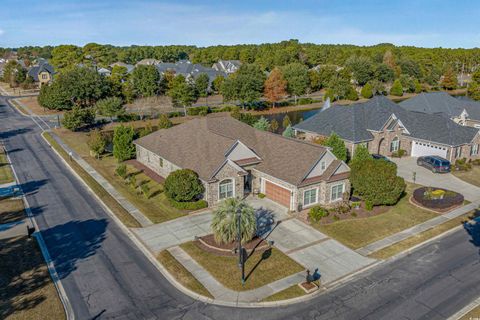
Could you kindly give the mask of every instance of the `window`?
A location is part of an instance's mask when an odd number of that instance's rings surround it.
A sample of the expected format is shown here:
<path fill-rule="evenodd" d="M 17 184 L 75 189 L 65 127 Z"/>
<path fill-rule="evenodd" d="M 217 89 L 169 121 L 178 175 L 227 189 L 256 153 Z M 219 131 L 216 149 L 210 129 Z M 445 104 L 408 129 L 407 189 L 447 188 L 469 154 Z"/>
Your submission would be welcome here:
<path fill-rule="evenodd" d="M 390 152 L 395 152 L 399 150 L 400 142 L 398 138 L 399 137 L 395 137 L 392 141 L 390 145 Z"/>
<path fill-rule="evenodd" d="M 459 147 L 455 148 L 455 158 L 460 158 L 462 155 L 462 147 Z"/>
<path fill-rule="evenodd" d="M 220 182 L 219 187 L 219 197 L 220 201 L 222 199 L 230 198 L 234 196 L 234 188 L 233 181 L 232 179 L 228 179 Z"/>
<path fill-rule="evenodd" d="M 317 195 L 317 189 L 312 189 L 304 191 L 304 200 L 303 202 L 304 206 L 307 206 L 318 202 Z"/>
<path fill-rule="evenodd" d="M 42 74 L 42 79 L 44 79 L 44 80 L 48 78 L 47 74 L 43 73 L 45 74 Z"/>
<path fill-rule="evenodd" d="M 473 155 L 477 155 L 478 153 L 478 144 L 473 144 L 471 148 L 471 153 L 472 157 Z"/>
<path fill-rule="evenodd" d="M 331 201 L 334 201 L 342 199 L 343 194 L 344 190 L 344 184 L 339 184 L 331 187 Z"/>
<path fill-rule="evenodd" d="M 321 170 L 325 170 L 326 168 L 326 163 L 327 162 L 323 161 L 321 163 Z"/>
<path fill-rule="evenodd" d="M 159 163 L 160 167 L 163 167 L 164 163 L 163 165 L 163 158 L 159 158 Z"/>

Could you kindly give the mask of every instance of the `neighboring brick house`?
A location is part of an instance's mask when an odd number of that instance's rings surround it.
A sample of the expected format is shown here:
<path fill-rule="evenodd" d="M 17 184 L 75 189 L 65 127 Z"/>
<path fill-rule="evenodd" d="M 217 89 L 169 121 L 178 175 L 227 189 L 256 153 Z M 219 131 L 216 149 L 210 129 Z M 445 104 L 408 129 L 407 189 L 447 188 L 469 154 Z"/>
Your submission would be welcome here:
<path fill-rule="evenodd" d="M 292 210 L 297 210 L 318 204 L 330 204 L 342 199 L 350 193 L 349 168 L 345 163 L 337 159 L 328 148 L 296 139 L 287 138 L 268 132 L 261 131 L 228 116 L 220 115 L 209 115 L 209 116 L 192 120 L 169 129 L 162 129 L 135 141 L 137 156 L 137 160 L 163 177 L 167 177 L 171 172 L 181 168 L 188 168 L 197 172 L 206 189 L 204 197 L 211 206 L 226 198 L 233 197 L 243 198 L 250 193 L 261 192 L 268 198 Z"/>
<path fill-rule="evenodd" d="M 354 152 L 356 147 L 361 144 L 366 145 L 370 153 L 391 156 L 393 152 L 401 149 L 405 150 L 407 155 L 415 157 L 427 155 L 437 155 L 453 161 L 460 158 L 475 159 L 479 158 L 479 151 L 480 137 L 478 129 L 458 124 L 442 114 L 431 114 L 420 112 L 408 111 L 397 104 L 382 96 L 377 96 L 364 103 L 359 103 L 348 106 L 334 106 L 319 112 L 310 118 L 294 126 L 297 136 L 308 140 L 317 137 L 326 137 L 335 132 L 344 140 L 350 157 Z"/>
<path fill-rule="evenodd" d="M 27 75 L 32 77 L 34 81 L 40 85 L 41 86 L 45 84 L 47 84 L 53 81 L 54 73 L 54 67 L 51 65 L 46 61 L 42 59 L 37 63 L 37 64 L 29 68 Z"/>
<path fill-rule="evenodd" d="M 409 111 L 415 111 L 430 114 L 443 114 L 447 116 L 455 122 L 462 125 L 474 127 L 480 130 L 480 103 L 467 97 L 460 97 L 456 98 L 451 96 L 445 92 L 432 92 L 430 93 L 422 93 L 419 95 L 411 98 L 400 103 L 400 106 Z"/>

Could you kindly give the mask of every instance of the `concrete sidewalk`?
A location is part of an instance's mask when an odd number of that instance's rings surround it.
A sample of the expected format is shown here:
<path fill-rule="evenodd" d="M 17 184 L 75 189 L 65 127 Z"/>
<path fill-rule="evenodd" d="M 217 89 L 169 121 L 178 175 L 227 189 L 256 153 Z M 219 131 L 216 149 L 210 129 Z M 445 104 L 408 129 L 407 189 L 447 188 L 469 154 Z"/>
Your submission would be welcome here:
<path fill-rule="evenodd" d="M 226 288 L 212 276 L 180 247 L 176 246 L 169 249 L 168 250 L 176 260 L 180 263 L 212 294 L 215 299 L 231 302 L 258 302 L 276 293 L 284 290 L 305 280 L 306 273 L 304 272 L 297 273 L 268 284 L 259 288 L 251 290 L 239 292 Z"/>
<path fill-rule="evenodd" d="M 455 218 L 472 211 L 480 206 L 480 200 L 476 201 L 447 213 L 434 218 L 405 230 L 402 231 L 385 238 L 379 240 L 361 248 L 357 249 L 356 252 L 364 256 L 367 256 L 377 251 L 423 232 Z"/>
<path fill-rule="evenodd" d="M 50 132 L 51 135 L 58 144 L 69 154 L 71 154 L 73 159 L 98 183 L 126 210 L 137 220 L 142 227 L 153 225 L 153 223 L 144 215 L 130 202 L 124 197 L 102 176 L 73 150 L 68 146 L 54 133 Z"/>

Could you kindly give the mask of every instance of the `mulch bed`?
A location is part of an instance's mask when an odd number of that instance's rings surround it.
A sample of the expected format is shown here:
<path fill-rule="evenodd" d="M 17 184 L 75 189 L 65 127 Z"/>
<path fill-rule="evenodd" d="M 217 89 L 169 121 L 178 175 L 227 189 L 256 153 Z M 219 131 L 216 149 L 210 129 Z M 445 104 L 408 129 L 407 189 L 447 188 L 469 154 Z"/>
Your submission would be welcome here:
<path fill-rule="evenodd" d="M 463 205 L 464 201 L 464 196 L 456 192 L 441 188 L 431 188 L 437 190 L 442 190 L 446 193 L 450 193 L 450 195 L 445 194 L 443 198 L 435 199 L 427 199 L 424 194 L 428 191 L 429 187 L 421 187 L 414 190 L 411 200 L 417 205 L 421 207 L 440 212 L 446 212 Z"/>
<path fill-rule="evenodd" d="M 156 182 L 161 184 L 165 182 L 165 178 L 154 172 L 154 171 L 142 164 L 138 161 L 134 159 L 131 160 L 127 160 L 126 163 L 133 166 L 137 169 L 141 171 L 146 175 Z"/>
<path fill-rule="evenodd" d="M 237 242 L 226 244 L 218 244 L 215 240 L 213 234 L 210 234 L 205 236 L 197 238 L 197 239 L 194 243 L 203 250 L 219 255 L 224 256 L 236 256 L 239 254 L 232 251 L 239 246 Z M 270 246 L 267 241 L 259 237 L 257 237 L 247 243 L 242 243 L 242 245 L 246 250 L 250 254 L 254 249 L 256 253 L 257 252 L 262 252 L 268 250 Z"/>
<path fill-rule="evenodd" d="M 454 205 L 450 207 L 446 208 L 429 208 L 422 205 L 422 204 L 415 200 L 416 199 L 412 196 L 410 199 L 410 202 L 417 206 L 421 208 L 435 212 L 442 214 L 447 213 L 453 210 L 463 206 L 463 203 L 461 204 Z"/>
<path fill-rule="evenodd" d="M 323 217 L 320 221 L 315 223 L 325 225 L 344 220 L 357 219 L 362 218 L 366 218 L 382 214 L 389 210 L 389 206 L 375 206 L 371 211 L 365 210 L 365 205 L 363 201 L 358 209 L 352 208 L 349 212 L 342 214 L 335 214 L 331 212 L 328 217 Z M 308 224 L 311 224 L 309 217 L 309 209 L 305 209 L 298 214 L 298 218 L 302 221 Z M 332 217 L 337 216 L 340 218 L 336 220 Z"/>

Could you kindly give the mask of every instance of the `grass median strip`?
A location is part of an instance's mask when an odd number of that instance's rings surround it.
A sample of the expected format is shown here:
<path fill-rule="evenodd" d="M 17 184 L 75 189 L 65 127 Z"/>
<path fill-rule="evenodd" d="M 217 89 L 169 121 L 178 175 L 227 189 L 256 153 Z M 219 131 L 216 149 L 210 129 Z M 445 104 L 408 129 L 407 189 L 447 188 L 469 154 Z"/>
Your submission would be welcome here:
<path fill-rule="evenodd" d="M 0 150 L 0 184 L 9 183 L 14 181 L 13 173 L 9 163 L 6 155 L 2 149 L 1 147 Z"/>
<path fill-rule="evenodd" d="M 168 251 L 164 250 L 158 254 L 157 259 L 168 271 L 178 281 L 187 288 L 199 294 L 213 299 L 214 298 L 211 294 L 192 274 L 171 255 Z"/>
<path fill-rule="evenodd" d="M 74 161 L 70 161 L 68 155 L 65 151 L 53 138 L 48 132 L 45 132 L 42 134 L 45 138 L 60 155 L 67 161 L 70 166 L 85 182 L 93 191 L 110 209 L 127 227 L 141 227 L 137 220 L 130 215 L 127 210 L 126 210 L 102 187 L 79 165 Z"/>
<path fill-rule="evenodd" d="M 1 285 L 0 296 L 0 319 L 17 320 L 27 319 L 31 320 L 40 319 L 65 319 L 65 313 L 55 287 L 52 281 L 40 250 L 35 239 L 23 236 L 0 240 L 0 281 Z"/>
<path fill-rule="evenodd" d="M 185 243 L 180 246 L 185 251 L 215 278 L 226 287 L 236 291 L 243 291 L 258 288 L 275 281 L 299 272 L 305 270 L 302 266 L 278 250 L 274 248 L 263 253 L 257 252 L 250 256 L 245 265 L 245 269 L 246 281 L 244 285 L 241 284 L 241 272 L 238 266 L 238 257 L 232 256 L 220 256 L 206 251 L 199 247 L 193 241 Z"/>
<path fill-rule="evenodd" d="M 439 235 L 460 225 L 464 222 L 468 220 L 471 213 L 468 213 L 443 223 L 433 228 L 411 237 L 392 245 L 375 252 L 368 256 L 377 259 L 386 259 L 412 247 Z"/>
<path fill-rule="evenodd" d="M 262 300 L 262 302 L 268 302 L 284 300 L 295 298 L 308 294 L 297 285 L 294 285 L 286 289 L 276 293 Z"/>

